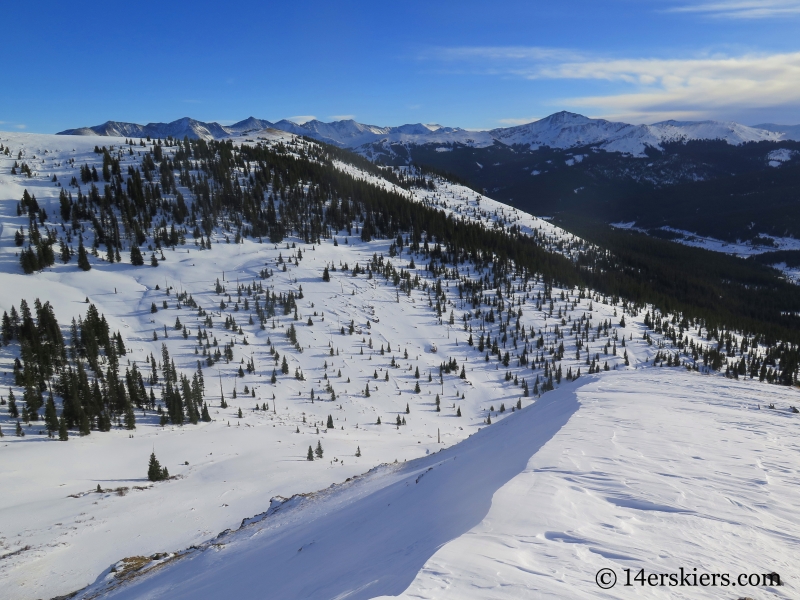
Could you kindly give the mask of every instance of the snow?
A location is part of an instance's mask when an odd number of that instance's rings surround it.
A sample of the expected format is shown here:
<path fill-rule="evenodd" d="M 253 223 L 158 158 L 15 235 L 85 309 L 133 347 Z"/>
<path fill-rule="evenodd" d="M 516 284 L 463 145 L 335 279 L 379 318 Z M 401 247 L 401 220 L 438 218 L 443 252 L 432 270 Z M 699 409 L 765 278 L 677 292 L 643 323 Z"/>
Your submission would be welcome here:
<path fill-rule="evenodd" d="M 587 408 L 608 381 L 631 382 L 629 391 L 619 395 L 651 408 L 644 391 L 651 390 L 656 403 L 670 403 L 657 394 L 685 392 L 686 400 L 724 387 L 754 397 L 768 393 L 773 401 L 790 391 L 691 375 L 664 383 L 672 370 L 651 368 L 661 380 L 646 380 L 647 369 L 581 378 L 535 400 L 504 377 L 506 370 L 532 382 L 541 372 L 517 365 L 519 349 L 508 343 L 512 364 L 507 370 L 468 346 L 461 319 L 466 314 L 477 338 L 480 322 L 447 279 L 441 282 L 447 298 L 441 325 L 424 289 L 401 295 L 381 278 L 353 277 L 343 266 L 366 265 L 376 253 L 431 285 L 433 281 L 420 256 L 412 269 L 408 250 L 389 258 L 390 239 L 365 243 L 345 230 L 315 246 L 288 237 L 285 244 L 226 243 L 222 229 L 213 233 L 213 249 L 202 251 L 190 241 L 166 253 L 158 268 L 132 266 L 91 257 L 92 271 L 59 263 L 34 276 L 21 274 L 13 232 L 29 222 L 16 214 L 16 203 L 27 188 L 52 217 L 58 214 L 58 181 L 65 187 L 83 164 L 99 164 L 94 145 L 118 146 L 124 139 L 98 136 L 54 136 L 0 132 L 0 142 L 11 147 L 13 156 L 0 156 L 0 312 L 25 299 L 51 301 L 62 327 L 87 311 L 86 297 L 124 337 L 128 359 L 141 365 L 165 343 L 180 372 L 193 373 L 198 360 L 193 339 L 200 324 L 195 310 L 175 308 L 175 292 L 185 290 L 213 316 L 214 328 L 207 331 L 222 343 L 236 338 L 234 361 L 203 369 L 212 423 L 159 428 L 156 414 L 138 415 L 136 431 L 117 429 L 56 443 L 33 426 L 17 439 L 6 407 L 0 407 L 1 451 L 0 509 L 0 584 L 8 598 L 42 598 L 65 594 L 113 576 L 108 569 L 124 558 L 168 553 L 152 562 L 169 574 L 172 553 L 195 545 L 209 550 L 189 555 L 188 561 L 219 559 L 209 570 L 228 556 L 214 536 L 270 509 L 271 516 L 257 519 L 224 544 L 244 548 L 239 565 L 248 565 L 246 537 L 266 541 L 265 551 L 279 554 L 257 570 L 285 576 L 282 585 L 361 587 L 370 573 L 381 573 L 377 583 L 353 595 L 399 594 L 431 571 L 426 565 L 445 550 L 493 517 L 496 496 L 529 470 L 531 461 L 577 423 L 611 423 Z M 335 163 L 339 169 L 460 218 L 539 237 L 541 245 L 573 258 L 582 240 L 547 222 L 463 187 L 435 178 L 435 189 L 403 189 L 345 163 Z M 557 311 L 569 309 L 570 324 L 586 316 L 593 334 L 577 360 L 574 336 L 566 335 L 563 370 L 584 368 L 587 349 L 614 369 L 623 369 L 622 348 L 604 353 L 603 345 L 625 338 L 632 367 L 643 367 L 667 341 L 651 331 L 654 346 L 644 341 L 643 311 L 619 326 L 621 308 L 598 298 L 577 298 L 576 290 L 553 290 L 569 294 L 571 302 L 556 300 Z M 263 330 L 247 324 L 248 311 L 233 312 L 245 335 L 222 328 L 216 278 L 236 297 L 236 285 L 259 282 L 275 293 L 303 290 L 298 321 L 280 315 Z M 523 311 L 522 326 L 544 334 L 543 359 L 558 342 L 552 328 L 561 320 L 533 305 L 542 283 L 535 283 L 527 294 L 512 290 Z M 267 339 L 306 379 L 281 376 L 277 386 L 268 382 L 274 364 Z M 144 477 L 148 455 L 153 451 L 177 479 L 152 485 Z M 335 571 L 348 554 L 336 545 L 346 538 L 364 545 L 351 552 L 364 562 L 349 577 Z M 300 547 L 330 583 L 304 575 L 289 582 Z M 427 374 L 452 357 L 465 367 L 466 380 L 452 374 L 428 383 Z M 269 129 L 248 134 L 266 144 L 292 141 L 291 133 Z M 406 540 L 419 539 L 403 559 L 379 542 L 389 539 Z M 8 174 L 18 151 L 35 172 L 33 178 Z M 359 535 L 343 536 L 339 518 L 346 513 L 351 524 L 365 518 Z M 0 353 L 0 386 L 9 386 L 12 355 Z M 584 425 L 585 451 L 603 447 L 603 438 Z M 694 413 L 675 404 L 675 427 L 693 423 Z M 284 331 L 293 322 L 304 352 L 291 350 Z M 236 377 L 239 361 L 253 357 L 257 373 Z M 305 461 L 307 448 L 321 441 L 325 460 Z M 283 271 L 277 260 L 295 257 L 299 248 L 304 258 Z M 122 156 L 122 173 L 141 159 L 137 153 Z M 187 341 L 173 327 L 177 315 L 191 332 Z M 413 368 L 419 367 L 422 393 L 413 395 Z M 337 266 L 328 284 L 320 281 L 324 266 Z M 219 376 L 230 407 L 219 409 Z M 333 551 L 331 565 L 321 566 L 322 547 Z M 593 333 L 603 321 L 611 323 L 608 336 Z M 409 493 L 404 502 L 388 500 L 385 513 L 381 499 Z M 275 272 L 268 280 L 257 278 L 265 264 Z M 328 381 L 337 391 L 334 403 L 323 390 Z M 335 429 L 316 428 L 331 414 Z M 355 335 L 339 333 L 353 319 Z M 254 403 L 268 403 L 269 411 L 253 411 Z M 442 412 L 435 412 L 434 395 L 441 395 Z M 704 332 L 685 332 L 697 344 Z M 407 426 L 393 426 L 397 415 L 407 419 Z M 454 311 L 457 324 L 448 327 L 448 312 Z M 244 385 L 255 391 L 255 398 L 243 395 Z M 609 481 L 622 477 L 609 466 Z M 390 343 L 393 350 L 382 355 L 379 348 Z M 526 410 L 511 411 L 519 400 Z M 409 529 L 411 520 L 427 526 Z M 647 417 L 634 411 L 626 419 Z M 372 395 L 362 394 L 367 381 Z"/>
<path fill-rule="evenodd" d="M 696 233 L 667 226 L 658 229 L 678 234 L 672 241 L 685 245 L 736 256 L 745 257 L 782 250 L 800 250 L 800 240 L 793 237 L 780 237 L 767 234 L 759 234 L 756 239 L 748 241 L 729 242 L 709 236 L 703 236 Z M 785 263 L 777 263 L 772 266 L 783 272 L 787 279 L 794 282 L 800 282 L 800 272 L 795 268 L 788 267 Z M 624 222 L 610 223 L 611 226 L 620 229 L 630 229 L 646 233 L 646 230 L 636 227 L 636 221 Z M 758 243 L 758 239 L 769 240 L 769 244 Z"/>
<path fill-rule="evenodd" d="M 288 503 L 284 511 L 276 510 L 167 561 L 125 584 L 108 571 L 77 598 L 171 598 L 262 597 L 267 589 L 272 597 L 369 598 L 578 598 L 617 597 L 619 590 L 604 596 L 595 585 L 595 572 L 606 567 L 615 570 L 622 588 L 625 570 L 678 574 L 680 568 L 701 573 L 779 573 L 784 586 L 764 589 L 773 598 L 794 598 L 800 569 L 792 558 L 800 549 L 800 528 L 794 514 L 800 496 L 796 418 L 788 409 L 799 399 L 793 390 L 754 389 L 749 385 L 671 369 L 650 368 L 589 377 L 548 394 L 524 410 L 440 452 L 402 464 L 384 466 L 356 480 Z M 646 597 L 719 598 L 719 588 L 667 587 L 632 590 Z"/>
<path fill-rule="evenodd" d="M 367 153 L 368 145 L 379 144 L 389 151 L 391 144 L 413 145 L 418 144 L 460 144 L 480 148 L 490 146 L 497 142 L 507 145 L 521 144 L 534 149 L 544 146 L 561 149 L 590 146 L 607 151 L 643 157 L 648 147 L 660 149 L 662 143 L 693 140 L 720 139 L 734 145 L 752 141 L 777 141 L 797 138 L 793 128 L 781 126 L 750 127 L 734 122 L 706 121 L 666 121 L 649 125 L 637 125 L 590 118 L 578 114 L 562 111 L 537 121 L 519 126 L 481 131 L 417 123 L 391 127 L 362 124 L 350 119 L 328 123 L 313 120 L 300 124 L 284 119 L 275 123 L 251 117 L 230 126 L 202 122 L 187 118 L 169 123 L 151 123 L 147 125 L 110 121 L 99 126 L 66 130 L 63 134 L 124 136 L 165 138 L 170 135 L 178 140 L 184 137 L 208 139 L 244 135 L 257 130 L 276 129 L 350 148 L 359 148 L 362 153 Z M 580 162 L 583 156 L 574 156 L 574 162 Z M 440 146 L 436 152 L 449 151 Z"/>
<path fill-rule="evenodd" d="M 790 160 L 799 153 L 795 150 L 784 148 L 780 148 L 767 153 L 768 166 L 775 167 L 781 166 L 785 162 L 791 161 Z"/>

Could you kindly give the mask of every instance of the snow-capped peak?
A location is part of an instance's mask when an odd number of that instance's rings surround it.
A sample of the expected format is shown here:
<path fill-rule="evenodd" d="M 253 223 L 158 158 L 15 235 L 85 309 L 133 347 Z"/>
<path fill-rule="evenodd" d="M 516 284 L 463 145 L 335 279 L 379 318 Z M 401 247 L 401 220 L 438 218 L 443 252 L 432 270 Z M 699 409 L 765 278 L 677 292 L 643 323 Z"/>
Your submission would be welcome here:
<path fill-rule="evenodd" d="M 498 142 L 507 145 L 522 145 L 534 149 L 544 146 L 561 149 L 590 146 L 607 151 L 643 156 L 647 147 L 659 148 L 664 143 L 694 140 L 722 140 L 734 145 L 752 141 L 778 141 L 786 139 L 800 139 L 800 126 L 766 126 L 752 127 L 733 122 L 713 121 L 665 121 L 647 125 L 638 125 L 592 118 L 565 110 L 539 120 L 518 126 L 482 131 L 473 131 L 436 124 L 415 123 L 388 127 L 365 124 L 349 119 L 326 123 L 315 119 L 299 124 L 289 120 L 282 120 L 275 123 L 253 117 L 228 126 L 185 118 L 169 123 L 151 123 L 147 125 L 112 121 L 96 126 L 62 131 L 66 135 L 97 135 L 133 137 L 184 137 L 209 139 L 229 137 L 266 129 L 276 129 L 297 135 L 303 135 L 342 147 L 355 148 L 374 143 L 429 144 L 461 144 L 478 147 L 489 146 Z"/>

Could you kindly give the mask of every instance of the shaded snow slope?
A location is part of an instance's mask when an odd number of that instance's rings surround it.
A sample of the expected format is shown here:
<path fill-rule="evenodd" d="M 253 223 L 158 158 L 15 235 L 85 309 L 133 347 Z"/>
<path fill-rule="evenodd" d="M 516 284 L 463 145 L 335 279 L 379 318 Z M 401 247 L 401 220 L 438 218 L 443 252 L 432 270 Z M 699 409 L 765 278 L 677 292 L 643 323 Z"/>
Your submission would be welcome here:
<path fill-rule="evenodd" d="M 800 448 L 796 436 L 799 416 L 787 410 L 800 400 L 796 391 L 749 387 L 735 381 L 713 382 L 709 378 L 676 370 L 642 369 L 603 377 L 576 390 L 580 408 L 570 420 L 528 463 L 526 470 L 494 494 L 491 510 L 479 526 L 447 545 L 429 560 L 402 598 L 474 599 L 485 598 L 731 598 L 797 598 L 800 570 L 794 558 L 800 551 L 800 531 L 795 510 L 800 498 Z M 785 586 L 758 589 L 754 587 L 622 587 L 625 568 L 648 573 L 677 573 L 681 567 L 701 573 L 779 573 Z M 595 586 L 595 573 L 604 567 L 615 570 L 620 583 L 606 594 Z M 774 401 L 776 410 L 765 408 Z"/>
<path fill-rule="evenodd" d="M 652 598 L 719 598 L 721 589 L 696 587 L 621 589 L 625 569 L 674 574 L 682 567 L 702 573 L 780 573 L 784 587 L 733 589 L 741 595 L 784 598 L 797 596 L 796 581 L 800 571 L 792 559 L 800 550 L 800 529 L 793 511 L 800 499 L 800 448 L 794 436 L 798 417 L 788 410 L 799 399 L 795 390 L 758 388 L 678 370 L 650 368 L 592 377 L 547 394 L 528 408 L 439 453 L 403 464 L 383 466 L 349 483 L 291 501 L 245 523 L 239 531 L 222 534 L 198 548 L 149 563 L 150 568 L 127 584 L 108 571 L 78 598 L 216 598 L 229 595 L 239 598 L 368 598 L 399 595 L 408 598 L 611 598 L 626 592 Z M 613 568 L 620 579 L 617 589 L 605 594 L 596 587 L 594 575 L 601 568 Z"/>

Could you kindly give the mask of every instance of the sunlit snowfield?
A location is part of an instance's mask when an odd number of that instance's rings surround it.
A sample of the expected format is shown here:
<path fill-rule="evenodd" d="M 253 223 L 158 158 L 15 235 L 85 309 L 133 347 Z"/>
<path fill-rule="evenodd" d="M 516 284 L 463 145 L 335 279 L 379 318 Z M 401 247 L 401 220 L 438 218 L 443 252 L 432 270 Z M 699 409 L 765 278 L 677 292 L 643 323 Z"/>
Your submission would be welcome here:
<path fill-rule="evenodd" d="M 35 178 L 7 175 L 15 157 L 0 157 L 0 311 L 37 298 L 51 302 L 62 328 L 87 311 L 87 298 L 124 337 L 129 361 L 147 370 L 146 357 L 160 357 L 164 343 L 179 370 L 192 374 L 202 359 L 196 337 L 205 319 L 175 298 L 184 291 L 211 315 L 219 347 L 235 339 L 234 358 L 203 369 L 212 423 L 159 427 L 157 413 L 137 411 L 135 431 L 118 428 L 60 442 L 47 438 L 40 420 L 17 438 L 5 405 L 0 415 L 0 585 L 9 598 L 47 598 L 96 584 L 85 592 L 172 597 L 370 597 L 405 593 L 410 597 L 599 597 L 594 572 L 603 567 L 668 572 L 684 567 L 713 572 L 779 572 L 787 586 L 769 591 L 749 590 L 742 595 L 792 597 L 799 526 L 789 510 L 798 503 L 797 471 L 800 459 L 794 437 L 798 418 L 788 407 L 799 404 L 796 390 L 651 365 L 657 352 L 674 352 L 665 338 L 645 329 L 643 312 L 631 315 L 601 297 L 580 297 L 576 289 L 553 290 L 557 315 L 535 305 L 541 282 L 513 291 L 509 299 L 521 311 L 522 337 L 504 346 L 512 354 L 509 367 L 469 346 L 462 318 L 467 313 L 476 340 L 480 322 L 458 292 L 456 280 L 432 275 L 421 257 L 389 256 L 391 239 L 364 243 L 348 231 L 314 245 L 289 237 L 282 243 L 226 243 L 223 231 L 215 232 L 213 250 L 199 250 L 192 239 L 165 254 L 158 268 L 139 267 L 92 258 L 91 272 L 59 263 L 36 275 L 22 275 L 13 233 L 28 222 L 15 211 L 25 188 L 55 217 L 59 190 L 49 178 L 55 172 L 64 186 L 82 163 L 95 161 L 94 145 L 120 144 L 119 139 L 0 134 L 0 141 L 37 158 Z M 458 185 L 441 184 L 436 191 L 414 190 L 413 197 L 466 219 L 521 228 L 568 255 L 575 238 L 544 221 L 508 208 Z M 249 321 L 256 286 L 270 293 L 301 292 L 297 316 L 280 314 L 263 329 Z M 351 274 L 356 263 L 364 268 L 377 255 L 420 278 L 428 287 L 402 294 L 378 272 L 373 279 Z M 564 342 L 561 387 L 538 398 L 532 389 L 550 349 Z M 618 588 L 607 597 L 719 597 L 714 589 Z M 153 451 L 176 479 L 153 484 L 146 480 L 147 459 Z M 559 339 L 553 326 L 569 328 L 579 322 L 591 336 L 578 357 L 575 330 Z M 0 386 L 11 386 L 12 351 L 0 354 Z M 586 347 L 612 370 L 588 377 Z M 116 588 L 129 568 L 145 566 L 146 574 L 131 587 Z M 430 296 L 438 277 L 446 298 L 441 322 Z M 527 345 L 541 368 L 519 365 L 519 355 Z M 288 326 L 295 325 L 301 354 L 287 341 Z M 324 458 L 306 461 L 307 449 L 322 445 Z M 440 377 L 440 365 L 452 358 L 459 368 Z M 272 509 L 240 531 L 216 536 Z M 288 360 L 288 374 L 283 375 L 272 349 Z M 243 333 L 223 327 L 225 317 L 235 318 Z M 686 340 L 703 341 L 702 331 L 686 330 Z M 327 283 L 321 277 L 325 266 L 336 267 Z M 565 380 L 580 367 L 584 374 L 574 383 Z M 368 179 L 372 177 L 340 164 L 342 169 Z M 256 372 L 237 371 L 251 360 Z M 532 350 L 541 331 L 545 347 Z M 175 318 L 189 329 L 184 339 Z M 215 293 L 217 279 L 227 292 Z"/>

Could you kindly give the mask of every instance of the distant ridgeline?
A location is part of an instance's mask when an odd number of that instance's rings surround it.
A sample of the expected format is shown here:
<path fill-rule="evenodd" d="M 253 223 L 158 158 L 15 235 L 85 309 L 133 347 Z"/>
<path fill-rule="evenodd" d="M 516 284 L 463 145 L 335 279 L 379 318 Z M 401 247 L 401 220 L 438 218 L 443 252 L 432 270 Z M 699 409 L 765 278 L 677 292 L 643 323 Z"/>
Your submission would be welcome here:
<path fill-rule="evenodd" d="M 676 352 L 711 367 L 783 384 L 797 383 L 800 334 L 800 290 L 759 265 L 626 232 L 593 231 L 591 223 L 584 225 L 585 238 L 548 244 L 543 234 L 523 235 L 518 226 L 490 227 L 448 215 L 441 209 L 414 201 L 406 191 L 414 187 L 434 188 L 445 182 L 424 169 L 379 167 L 344 150 L 297 138 L 290 143 L 235 145 L 230 141 L 178 140 L 128 142 L 117 148 L 96 148 L 97 164 L 87 165 L 61 192 L 59 215 L 48 215 L 26 191 L 17 208 L 29 217 L 28 229 L 16 232 L 24 271 L 34 272 L 58 261 L 69 264 L 77 253 L 77 266 L 87 271 L 103 246 L 109 263 L 125 260 L 145 268 L 157 267 L 164 247 L 179 246 L 191 237 L 201 249 L 212 249 L 212 236 L 235 244 L 245 238 L 276 243 L 291 235 L 314 244 L 344 229 L 366 241 L 376 238 L 396 240 L 389 253 L 404 245 L 443 278 L 454 279 L 460 296 L 477 309 L 490 295 L 535 281 L 544 282 L 545 296 L 537 299 L 538 306 L 553 299 L 553 288 L 567 288 L 584 297 L 619 305 L 632 314 L 652 311 L 649 327 L 669 340 Z M 64 414 L 58 419 L 45 407 L 47 428 L 56 431 L 70 427 L 106 429 L 116 421 L 134 427 L 133 407 L 154 408 L 153 385 L 162 377 L 165 411 L 161 422 L 182 423 L 208 419 L 201 365 L 192 379 L 178 375 L 165 348 L 159 365 L 151 354 L 148 380 L 134 367 L 121 374 L 118 357 L 126 352 L 119 334 L 109 335 L 107 324 L 91 305 L 85 319 L 72 326 L 67 347 L 48 305 L 36 306 L 36 321 L 21 302 L 19 312 L 3 316 L 4 343 L 19 343 L 20 358 L 15 369 L 18 385 L 25 386 L 29 419 L 36 419 L 44 391 L 51 390 L 64 398 Z M 381 276 L 404 293 L 421 285 L 419 277 L 376 256 L 366 267 L 354 267 L 352 276 Z M 291 312 L 294 299 L 266 293 L 260 285 L 238 287 L 239 300 L 255 302 L 262 327 L 276 306 Z M 228 353 L 210 349 L 207 330 L 196 332 L 206 361 L 219 359 Z M 140 167 L 122 172 L 119 160 L 123 153 L 134 154 L 134 147 L 143 154 Z M 475 280 L 447 266 L 467 263 L 491 272 Z M 333 161 L 344 161 L 363 170 L 361 178 L 337 169 Z M 175 300 L 196 309 L 211 329 L 210 316 L 185 295 Z M 705 331 L 706 345 L 686 342 L 688 330 Z M 187 336 L 178 320 L 174 329 Z M 225 327 L 237 328 L 228 318 Z"/>

